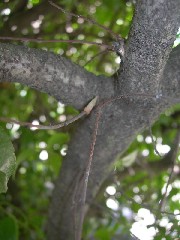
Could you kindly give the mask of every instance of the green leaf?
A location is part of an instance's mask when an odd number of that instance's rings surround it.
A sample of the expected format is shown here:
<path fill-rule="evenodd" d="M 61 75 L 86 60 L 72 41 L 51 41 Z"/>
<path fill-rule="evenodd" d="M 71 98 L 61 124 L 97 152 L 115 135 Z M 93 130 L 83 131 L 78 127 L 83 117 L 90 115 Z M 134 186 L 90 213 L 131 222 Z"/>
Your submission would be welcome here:
<path fill-rule="evenodd" d="M 132 165 L 135 161 L 137 157 L 138 151 L 136 150 L 134 151 L 123 158 L 122 159 L 122 163 L 124 167 L 128 167 Z"/>
<path fill-rule="evenodd" d="M 2 192 L 6 192 L 7 190 L 7 178 L 5 173 L 1 171 L 0 172 L 0 191 Z"/>
<path fill-rule="evenodd" d="M 102 227 L 103 228 L 98 229 L 95 234 L 95 236 L 98 238 L 96 239 L 103 240 L 101 239 L 106 240 L 110 240 L 111 237 L 109 232 L 106 228 Z"/>
<path fill-rule="evenodd" d="M 76 115 L 80 112 L 78 110 L 71 106 L 66 106 L 65 111 L 66 114 L 69 115 Z"/>
<path fill-rule="evenodd" d="M 13 146 L 9 137 L 1 127 L 0 128 L 0 193 L 6 192 L 7 190 L 7 183 L 11 175 L 12 175 L 15 173 L 16 165 L 16 160 Z"/>
<path fill-rule="evenodd" d="M 12 217 L 7 216 L 0 220 L 0 239 L 5 240 L 18 240 L 18 225 L 16 219 Z"/>
<path fill-rule="evenodd" d="M 67 144 L 69 140 L 69 135 L 65 133 L 56 133 L 54 134 L 49 138 L 48 143 L 48 147 L 50 148 L 54 148 L 52 147 L 56 144 L 59 144 L 60 147 L 62 147 L 62 145 Z"/>
<path fill-rule="evenodd" d="M 53 152 L 49 152 L 49 159 L 48 164 L 55 174 L 57 177 L 58 175 L 62 161 L 62 156 L 59 154 Z"/>
<path fill-rule="evenodd" d="M 126 156 L 122 158 L 121 155 L 118 155 L 116 159 L 116 163 L 115 164 L 116 168 L 120 169 L 118 170 L 125 168 L 123 167 L 128 167 L 132 165 L 135 161 L 137 157 L 138 153 L 138 150 L 136 150 L 132 152 L 127 155 Z"/>

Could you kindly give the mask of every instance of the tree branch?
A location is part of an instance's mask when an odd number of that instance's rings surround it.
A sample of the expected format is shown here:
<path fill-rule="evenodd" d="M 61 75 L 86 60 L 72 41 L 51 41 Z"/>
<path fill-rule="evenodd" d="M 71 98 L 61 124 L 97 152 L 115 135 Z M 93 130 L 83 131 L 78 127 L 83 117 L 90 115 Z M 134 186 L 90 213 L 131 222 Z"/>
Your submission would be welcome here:
<path fill-rule="evenodd" d="M 126 51 L 125 61 L 119 78 L 122 82 L 121 91 L 126 94 L 131 94 L 128 92 L 133 92 L 137 93 L 141 92 L 153 94 L 159 91 L 163 70 L 165 65 L 173 43 L 177 29 L 177 1 L 173 1 L 169 4 L 167 0 L 162 7 L 159 1 L 154 1 L 154 5 L 150 6 L 151 1 L 138 1 L 137 10 Z M 128 146 L 136 134 L 155 121 L 161 112 L 172 104 L 170 100 L 162 101 L 162 99 L 154 99 L 148 100 L 146 97 L 133 99 L 133 93 L 128 101 L 122 98 L 118 103 L 113 103 L 105 108 L 101 122 L 93 160 L 91 173 L 88 184 L 87 200 L 91 200 L 94 197 L 103 181 L 110 171 L 110 167 L 118 153 L 122 153 Z M 63 163 L 60 176 L 57 180 L 49 215 L 48 230 L 48 239 L 73 239 L 73 233 L 73 227 L 72 212 L 72 205 L 73 197 L 72 190 L 74 187 L 73 183 L 78 181 L 79 176 L 77 173 L 84 174 L 85 164 L 85 160 L 88 155 L 87 145 L 89 146 L 94 123 L 93 113 L 90 118 L 83 122 L 72 140 L 66 159 Z M 165 17 L 164 9 L 168 13 Z M 159 13 L 155 14 L 156 10 Z"/>
<path fill-rule="evenodd" d="M 180 45 L 177 46 L 177 47 L 173 49 L 168 60 L 164 70 L 161 86 L 161 89 L 162 95 L 166 96 L 170 96 L 175 97 L 175 98 L 180 96 L 180 58 Z"/>
<path fill-rule="evenodd" d="M 96 96 L 106 97 L 109 95 L 113 95 L 114 90 L 113 87 L 113 82 L 111 79 L 101 76 L 98 77 L 88 72 L 81 67 L 60 56 L 56 55 L 52 53 L 40 50 L 34 49 L 30 49 L 26 47 L 8 44 L 0 43 L 0 82 L 18 82 L 27 85 L 40 91 L 46 92 L 57 99 L 62 101 L 66 104 L 72 105 L 78 108 L 82 108 L 89 100 Z"/>
<path fill-rule="evenodd" d="M 179 148 L 180 138 L 180 130 L 178 131 L 173 144 L 171 151 L 170 151 L 168 155 L 167 153 L 167 159 L 168 157 L 171 164 L 171 172 L 170 172 L 168 180 L 166 186 L 165 192 L 159 204 L 159 207 L 161 211 L 164 211 L 166 202 L 168 188 L 170 183 L 171 183 L 172 177 L 174 172 L 174 168 L 178 152 Z"/>
<path fill-rule="evenodd" d="M 177 33 L 180 21 L 179 9 L 180 9 L 180 0 L 167 0 L 163 1 L 159 0 L 155 1 L 149 0 L 138 0 L 136 6 L 133 21 L 127 44 L 125 51 L 124 64 L 122 68 L 121 73 L 119 79 L 121 82 L 121 91 L 126 92 L 141 92 L 158 94 L 159 89 L 163 71 Z"/>
<path fill-rule="evenodd" d="M 70 119 L 64 122 L 57 123 L 52 125 L 48 125 L 34 124 L 29 122 L 25 122 L 17 121 L 18 120 L 2 117 L 0 117 L 0 121 L 6 122 L 14 124 L 20 124 L 18 125 L 23 126 L 36 129 L 43 130 L 53 130 L 57 129 L 62 128 L 69 125 L 83 117 L 87 115 L 91 112 L 95 105 L 97 100 L 97 97 L 93 98 L 90 103 L 86 106 L 82 112 Z"/>
<path fill-rule="evenodd" d="M 9 44 L 0 43 L 0 82 L 18 82 L 41 91 L 45 92 L 62 101 L 66 104 L 70 104 L 78 108 L 82 108 L 92 97 L 96 95 L 100 96 L 100 99 L 104 99 L 114 95 L 114 84 L 113 79 L 102 76 L 96 76 L 90 73 L 66 59 L 62 57 L 49 52 L 35 49 L 30 49 L 26 47 Z M 162 81 L 162 88 L 163 96 L 168 96 L 172 98 L 177 98 L 180 94 L 179 68 L 180 54 L 180 45 L 173 50 L 167 63 Z M 168 99 L 169 105 L 174 103 L 173 99 Z"/>
<path fill-rule="evenodd" d="M 1 81 L 19 82 L 35 88 L 41 91 L 46 91 L 58 99 L 62 98 L 67 103 L 80 107 L 91 97 L 96 93 L 102 98 L 113 92 L 113 85 L 112 80 L 107 78 L 105 82 L 105 77 L 97 77 L 89 73 L 67 60 L 53 54 L 38 50 L 30 49 L 20 46 L 15 46 L 8 44 L 0 44 L 1 51 L 0 72 L 0 77 Z M 87 195 L 89 200 L 93 198 L 98 190 L 101 184 L 109 172 L 110 166 L 118 153 L 124 151 L 133 139 L 136 133 L 140 131 L 155 120 L 163 110 L 171 104 L 170 100 L 168 105 L 161 99 L 152 99 L 135 96 L 130 96 L 130 99 L 125 98 L 113 103 L 106 107 L 103 117 L 100 124 L 100 132 L 97 139 L 96 150 L 94 155 L 92 171 L 88 185 L 88 190 Z M 63 239 L 68 239 L 68 237 L 73 237 L 73 229 L 66 228 L 67 224 L 73 226 L 72 217 L 72 201 L 73 195 L 71 191 L 76 178 L 80 172 L 83 173 L 85 168 L 85 161 L 88 155 L 88 147 L 91 141 L 91 135 L 93 131 L 94 119 L 93 113 L 90 118 L 82 122 L 81 128 L 80 126 L 71 142 L 67 158 L 63 163 L 61 174 L 57 182 L 53 197 L 48 226 L 48 231 L 49 239 L 59 239 L 59 230 Z M 81 86 L 75 84 L 71 79 L 75 71 L 84 85 L 83 92 Z M 69 84 L 64 83 L 65 76 L 68 78 Z M 58 76 L 54 77 L 55 71 Z M 102 91 L 102 86 L 104 87 L 105 91 Z M 178 48 L 172 52 L 177 51 Z M 171 60 L 173 63 L 173 56 Z"/>

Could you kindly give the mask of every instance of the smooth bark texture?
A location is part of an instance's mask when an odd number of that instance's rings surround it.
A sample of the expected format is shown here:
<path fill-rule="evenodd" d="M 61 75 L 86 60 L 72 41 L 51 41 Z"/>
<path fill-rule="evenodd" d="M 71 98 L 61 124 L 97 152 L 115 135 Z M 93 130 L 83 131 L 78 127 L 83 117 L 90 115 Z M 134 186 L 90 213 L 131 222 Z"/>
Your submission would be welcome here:
<path fill-rule="evenodd" d="M 180 89 L 179 69 L 180 53 L 180 47 L 175 48 L 172 52 L 168 61 L 167 61 L 178 28 L 180 3 L 179 0 L 147 0 L 149 1 L 141 0 L 137 4 L 130 34 L 126 47 L 124 63 L 120 71 L 119 80 L 121 88 L 116 90 L 116 94 L 130 95 L 108 105 L 104 108 L 100 123 L 94 155 L 93 164 L 88 184 L 88 190 L 87 195 L 88 203 L 93 199 L 102 183 L 109 173 L 116 157 L 118 153 L 123 153 L 134 138 L 136 134 L 154 122 L 163 111 L 170 106 L 179 101 Z M 80 109 L 88 103 L 93 97 L 98 95 L 100 101 L 114 95 L 114 79 L 101 76 L 96 76 L 86 71 L 82 68 L 59 56 L 39 50 L 29 49 L 25 47 L 6 44 L 0 44 L 0 81 L 18 82 L 48 93 L 67 104 L 70 104 Z M 78 218 L 78 212 L 74 213 L 74 190 L 84 171 L 89 154 L 92 135 L 95 119 L 95 112 L 92 112 L 90 116 L 80 122 L 78 128 L 71 141 L 67 155 L 63 163 L 60 175 L 57 180 L 51 203 L 47 230 L 49 240 L 70 240 L 74 239 L 74 215 Z M 155 97 L 136 95 L 140 93 L 147 94 L 153 94 Z M 81 201 L 81 196 L 77 196 Z M 82 206 L 79 201 L 78 206 Z"/>

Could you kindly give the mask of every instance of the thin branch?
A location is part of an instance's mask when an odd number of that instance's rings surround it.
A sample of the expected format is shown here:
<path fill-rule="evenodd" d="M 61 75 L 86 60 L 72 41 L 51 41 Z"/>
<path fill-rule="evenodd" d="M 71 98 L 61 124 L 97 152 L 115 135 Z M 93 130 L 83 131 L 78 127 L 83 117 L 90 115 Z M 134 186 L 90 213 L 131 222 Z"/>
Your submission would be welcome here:
<path fill-rule="evenodd" d="M 174 168 L 176 160 L 177 154 L 179 149 L 180 137 L 180 130 L 179 130 L 174 141 L 173 147 L 171 151 L 172 155 L 171 153 L 171 157 L 170 159 L 172 163 L 172 165 L 168 180 L 166 186 L 165 192 L 159 204 L 160 211 L 163 212 L 165 208 L 166 200 L 166 199 L 168 195 L 168 188 L 171 182 L 174 170 Z"/>
<path fill-rule="evenodd" d="M 152 141 L 152 145 L 153 143 L 155 153 L 160 157 L 162 157 L 162 156 L 157 149 L 156 145 L 156 141 L 154 140 L 151 127 L 149 127 L 149 133 Z"/>
<path fill-rule="evenodd" d="M 57 39 L 47 40 L 39 38 L 35 39 L 36 38 L 28 38 L 14 37 L 10 37 L 6 36 L 4 37 L 0 36 L 0 40 L 18 41 L 27 42 L 45 43 L 56 43 L 60 42 L 65 43 L 85 44 L 94 45 L 102 46 L 106 48 L 111 51 L 113 51 L 113 48 L 110 46 L 106 44 L 102 43 L 88 41 L 80 40 L 59 40 Z"/>
<path fill-rule="evenodd" d="M 97 57 L 107 52 L 108 49 L 106 49 L 104 50 L 99 52 L 92 57 L 91 58 L 91 59 L 86 62 L 83 66 L 84 67 L 87 65 Z"/>
<path fill-rule="evenodd" d="M 117 34 L 112 31 L 108 28 L 100 24 L 94 20 L 90 18 L 85 17 L 81 15 L 77 15 L 73 13 L 67 11 L 63 9 L 63 8 L 56 4 L 52 1 L 49 0 L 48 2 L 53 6 L 63 12 L 64 14 L 78 18 L 81 18 L 87 22 L 88 22 L 99 27 L 104 30 L 110 33 L 111 36 L 115 38 L 118 42 L 121 41 L 123 41 L 123 38 Z"/>
<path fill-rule="evenodd" d="M 180 213 L 175 214 L 170 212 L 163 211 L 160 212 L 161 214 L 172 215 L 173 217 L 180 216 Z"/>
<path fill-rule="evenodd" d="M 139 240 L 141 240 L 139 238 L 135 236 L 131 231 L 130 233 L 131 235 L 134 239 Z"/>
<path fill-rule="evenodd" d="M 13 119 L 4 117 L 0 117 L 0 121 L 5 122 L 13 123 L 18 124 L 21 126 L 25 126 L 31 128 L 33 127 L 39 129 L 43 130 L 47 130 L 58 129 L 66 126 L 78 120 L 84 116 L 89 114 L 96 104 L 97 98 L 96 96 L 84 109 L 82 112 L 71 119 L 64 122 L 53 125 L 48 126 L 42 125 L 38 125 L 27 122 L 23 122 Z M 134 96 L 141 97 L 152 98 L 156 98 L 158 97 L 150 94 L 144 94 L 138 93 L 140 94 L 134 93 L 136 94 L 132 94 L 132 96 L 128 94 L 124 95 L 120 95 L 107 99 L 104 101 L 99 103 L 97 107 L 102 108 L 109 104 L 113 102 L 124 98 L 128 98 L 132 97 L 133 98 Z M 180 102 L 180 99 L 178 98 L 173 98 L 169 97 L 165 96 L 167 97 L 162 97 L 160 98 L 169 99 L 173 99 Z"/>
<path fill-rule="evenodd" d="M 97 98 L 98 97 L 94 97 L 90 102 L 84 109 L 82 112 L 71 119 L 68 120 L 62 123 L 60 123 L 53 125 L 47 125 L 49 126 L 43 125 L 38 125 L 27 122 L 23 122 L 8 118 L 2 117 L 0 117 L 0 121 L 11 123 L 17 124 L 21 126 L 25 126 L 31 128 L 33 127 L 37 129 L 44 130 L 52 130 L 61 128 L 67 126 L 72 123 L 78 120 L 86 115 L 90 114 L 90 113 L 96 104 Z"/>
<path fill-rule="evenodd" d="M 97 98 L 96 96 L 84 109 L 82 112 L 71 119 L 68 120 L 62 123 L 60 123 L 53 125 L 41 125 L 33 124 L 29 122 L 24 122 L 9 118 L 4 117 L 0 117 L 0 121 L 5 122 L 12 123 L 31 128 L 33 127 L 37 129 L 46 130 L 52 130 L 61 128 L 67 126 L 72 123 L 78 120 L 84 116 L 89 114 L 92 110 L 96 104 Z M 132 96 L 128 95 L 118 95 L 120 96 L 113 97 L 106 100 L 100 103 L 99 103 L 98 107 L 101 108 L 102 108 L 111 103 L 117 100 L 119 100 L 125 98 L 129 98 Z M 132 94 L 135 96 L 139 97 L 156 98 L 156 96 L 149 94 L 148 95 L 139 93 L 141 94 Z M 168 97 L 162 97 L 166 99 Z M 174 100 L 179 100 L 180 102 L 180 99 L 176 99 Z"/>

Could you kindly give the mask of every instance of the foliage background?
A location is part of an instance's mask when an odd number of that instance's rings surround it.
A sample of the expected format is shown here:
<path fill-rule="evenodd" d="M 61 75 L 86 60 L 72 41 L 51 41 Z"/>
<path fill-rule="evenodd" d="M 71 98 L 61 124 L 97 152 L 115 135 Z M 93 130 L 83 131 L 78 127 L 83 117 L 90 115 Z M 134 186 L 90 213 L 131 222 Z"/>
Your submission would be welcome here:
<path fill-rule="evenodd" d="M 137 235 L 139 239 L 178 239 L 180 215 L 179 193 L 180 183 L 178 179 L 179 173 L 180 154 L 177 157 L 172 182 L 169 187 L 169 193 L 164 214 L 160 213 L 158 206 L 163 194 L 171 169 L 171 164 L 167 167 L 157 165 L 157 169 L 151 169 L 152 163 L 161 161 L 160 157 L 155 154 L 148 130 L 138 136 L 125 153 L 123 157 L 118 158 L 113 173 L 103 185 L 86 219 L 84 230 L 84 239 L 101 239 L 105 240 L 116 239 L 121 235 L 121 239 L 131 239 L 130 230 L 134 222 L 141 224 L 141 231 L 150 234 L 145 238 Z M 56 131 L 35 131 L 9 124 L 1 123 L 1 125 L 8 133 L 13 143 L 17 160 L 16 175 L 9 181 L 7 194 L 0 194 L 0 239 L 10 239 L 14 240 L 21 239 L 45 239 L 45 225 L 48 212 L 48 207 L 55 180 L 67 150 L 71 136 L 78 124 Z M 47 1 L 33 0 L 25 1 L 5 0 L 0 3 L 0 36 L 27 37 L 50 39 L 75 39 L 102 42 L 108 44 L 112 43 L 113 38 L 96 26 L 66 15 L 49 5 Z M 0 99 L 0 111 L 2 116 L 30 122 L 36 120 L 43 124 L 47 124 L 70 118 L 78 112 L 71 106 L 65 106 L 49 96 L 19 84 L 12 84 L 4 83 L 0 85 L 1 90 Z M 65 1 L 56 1 L 68 11 L 85 16 L 89 16 L 122 36 L 127 38 L 133 14 L 133 1 L 118 0 L 90 1 L 77 1 L 67 0 Z M 84 44 L 48 43 L 32 43 L 26 42 L 22 43 L 13 41 L 17 44 L 21 44 L 53 52 L 69 58 L 74 62 L 82 66 L 103 48 Z M 172 146 L 175 135 L 180 126 L 180 106 L 176 105 L 173 109 L 166 111 L 154 125 L 152 130 L 162 153 L 166 154 L 168 146 Z M 86 70 L 99 74 L 112 75 L 118 69 L 119 59 L 114 53 L 105 53 L 94 60 L 86 66 Z M 108 191 L 107 186 L 111 186 L 111 191 Z M 150 224 L 147 219 L 154 219 Z M 153 234 L 155 227 L 157 232 Z M 152 226 L 147 227 L 147 223 Z M 111 193 L 114 188 L 114 194 Z"/>

